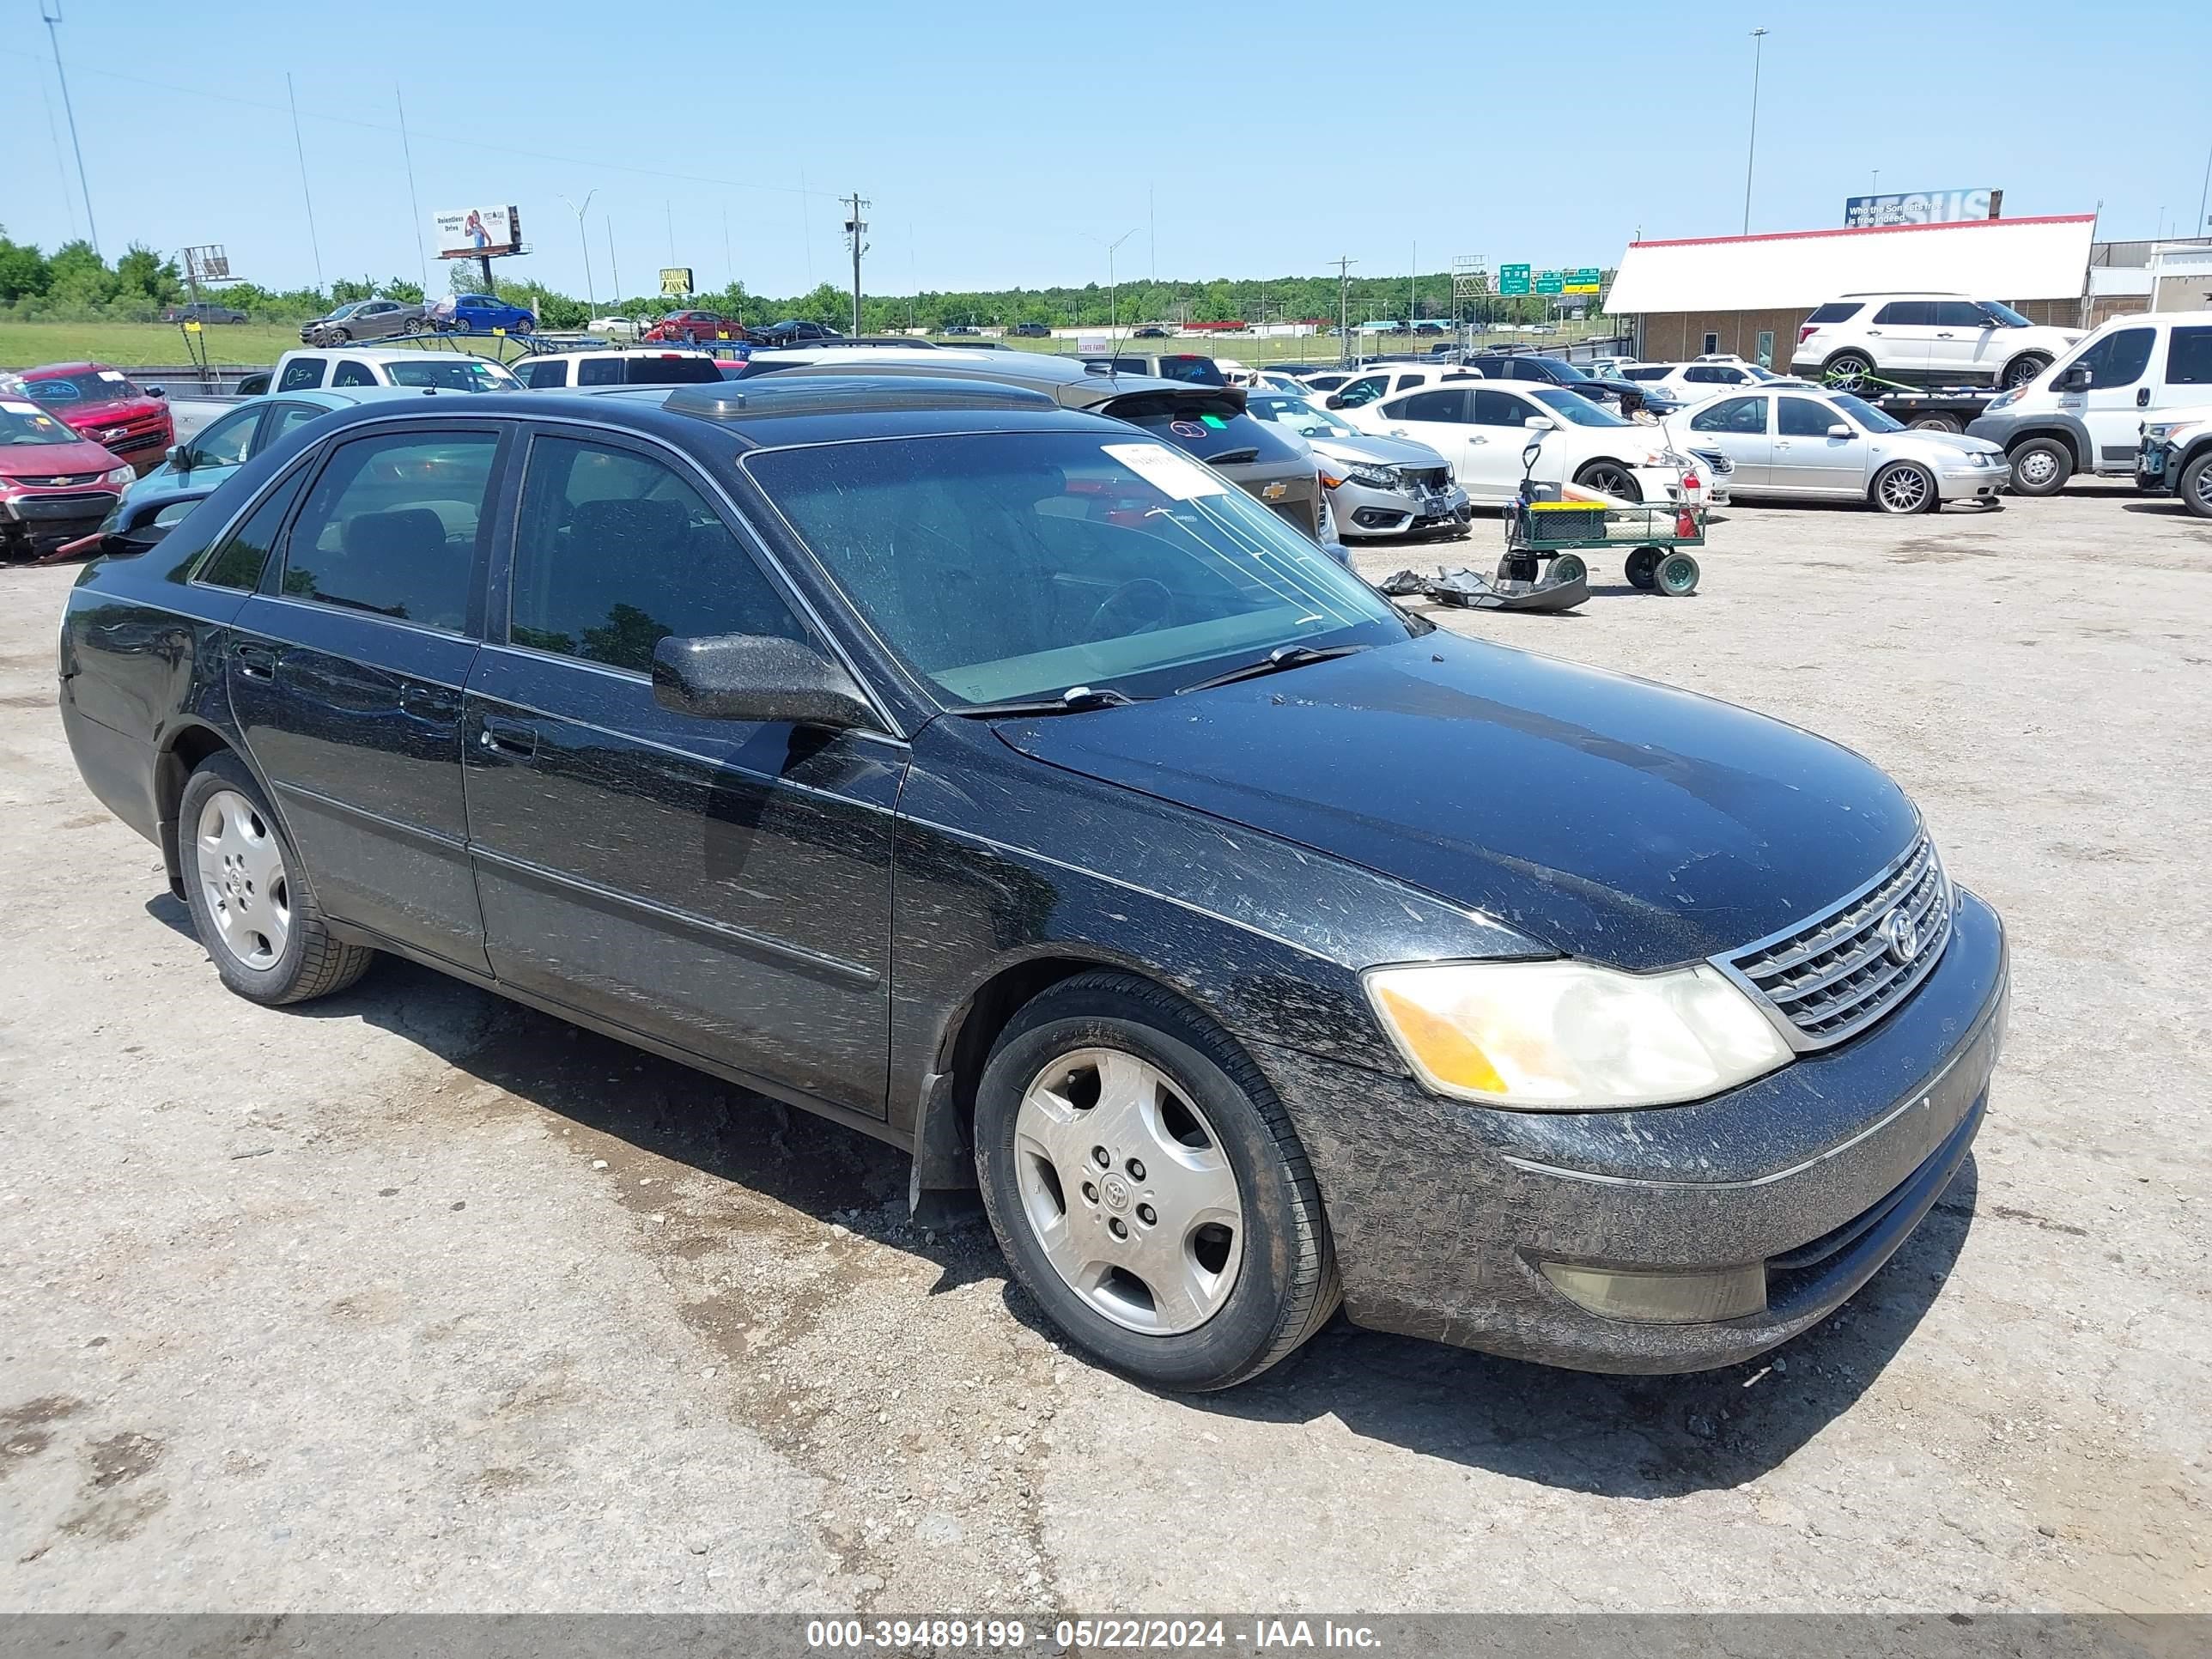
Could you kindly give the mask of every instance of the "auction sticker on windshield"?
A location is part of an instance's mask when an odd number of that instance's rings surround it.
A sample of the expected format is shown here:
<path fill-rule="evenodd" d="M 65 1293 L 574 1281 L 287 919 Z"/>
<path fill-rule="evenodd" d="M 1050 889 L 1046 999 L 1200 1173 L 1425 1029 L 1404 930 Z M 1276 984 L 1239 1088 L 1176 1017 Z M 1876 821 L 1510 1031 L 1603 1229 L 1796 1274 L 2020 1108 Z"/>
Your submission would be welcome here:
<path fill-rule="evenodd" d="M 1182 455 L 1163 446 L 1151 443 L 1111 443 L 1102 446 L 1103 451 L 1176 500 L 1186 501 L 1230 493 L 1231 486 L 1221 478 Z"/>

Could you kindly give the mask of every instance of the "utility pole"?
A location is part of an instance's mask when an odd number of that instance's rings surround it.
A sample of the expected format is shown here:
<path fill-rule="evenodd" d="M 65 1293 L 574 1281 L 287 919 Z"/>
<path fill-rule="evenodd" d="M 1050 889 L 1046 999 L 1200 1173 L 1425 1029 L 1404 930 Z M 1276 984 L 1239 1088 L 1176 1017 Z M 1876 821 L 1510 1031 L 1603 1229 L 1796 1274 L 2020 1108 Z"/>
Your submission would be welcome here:
<path fill-rule="evenodd" d="M 579 226 L 580 244 L 583 254 L 587 294 L 587 306 L 593 311 L 597 310 L 587 236 L 586 233 L 586 216 L 591 201 L 597 192 L 595 189 L 588 192 L 580 206 L 562 194 L 560 198 L 576 214 Z"/>
<path fill-rule="evenodd" d="M 40 15 L 48 30 L 57 78 L 60 85 L 86 212 L 89 239 L 97 255 L 100 251 L 74 115 L 72 104 L 58 48 L 58 27 L 61 21 L 60 0 L 51 0 L 52 12 L 47 12 L 48 0 L 41 0 Z"/>
<path fill-rule="evenodd" d="M 1340 257 L 1337 262 L 1340 267 L 1340 365 L 1351 362 L 1351 333 L 1349 326 L 1348 288 L 1348 270 L 1351 264 L 1358 262 L 1347 257 Z"/>
<path fill-rule="evenodd" d="M 318 290 L 324 289 L 324 280 L 312 203 L 312 195 L 304 160 L 304 149 L 299 128 L 295 95 L 291 75 L 287 72 L 288 101 L 289 105 L 295 143 L 295 151 L 301 176 Z M 487 289 L 490 287 L 489 259 L 484 264 Z"/>
<path fill-rule="evenodd" d="M 854 191 L 847 200 L 850 214 L 844 225 L 852 256 L 852 334 L 857 337 L 861 332 L 862 283 L 861 272 L 862 257 L 870 246 L 864 240 L 868 225 L 861 217 L 862 211 L 872 204 Z"/>
<path fill-rule="evenodd" d="M 427 269 L 427 255 L 422 240 L 422 222 L 411 160 L 411 152 L 400 88 L 395 84 L 395 100 L 398 107 L 404 157 L 408 177 L 410 206 L 418 251 L 418 264 L 426 301 L 430 295 Z M 588 283 L 588 252 L 586 258 Z"/>
<path fill-rule="evenodd" d="M 1754 74 L 1752 95 L 1742 230 L 1745 235 L 1748 234 L 1756 137 L 1760 67 L 1763 58 L 1763 40 L 1769 32 L 1765 27 L 1758 27 L 1750 32 L 1754 42 Z"/>
<path fill-rule="evenodd" d="M 611 286 L 614 298 L 617 301 L 621 299 L 618 268 L 616 264 L 616 247 L 611 226 L 611 216 L 602 216 L 606 235 Z"/>

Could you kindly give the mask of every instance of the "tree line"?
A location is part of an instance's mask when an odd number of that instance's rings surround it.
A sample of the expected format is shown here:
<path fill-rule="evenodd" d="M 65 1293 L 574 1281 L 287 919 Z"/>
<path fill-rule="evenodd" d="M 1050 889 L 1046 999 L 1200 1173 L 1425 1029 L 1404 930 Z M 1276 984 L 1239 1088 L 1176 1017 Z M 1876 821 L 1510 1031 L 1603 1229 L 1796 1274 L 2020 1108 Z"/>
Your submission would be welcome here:
<path fill-rule="evenodd" d="M 1455 302 L 1449 272 L 1352 278 L 1341 289 L 1335 275 L 1194 281 L 1136 279 L 1121 283 L 863 295 L 863 332 L 1042 324 L 1052 327 L 1239 320 L 1250 324 L 1306 320 L 1334 323 L 1347 308 L 1351 321 L 1473 319 L 1530 322 L 1547 316 L 1556 301 L 1538 296 L 1504 297 L 1485 293 Z M 14 320 L 155 320 L 162 308 L 189 297 L 177 261 L 137 243 L 109 264 L 82 239 L 63 244 L 50 255 L 0 232 L 0 318 Z M 740 282 L 678 299 L 648 294 L 592 303 L 538 282 L 500 279 L 494 283 L 501 297 L 531 307 L 544 327 L 580 328 L 596 314 L 648 318 L 682 306 L 713 310 L 750 325 L 796 318 L 849 329 L 853 316 L 850 292 L 828 282 L 791 297 L 755 295 Z M 256 320 L 294 323 L 337 305 L 376 295 L 416 303 L 426 297 L 422 284 L 397 276 L 378 283 L 366 275 L 314 287 L 270 289 L 246 282 L 204 289 L 202 296 L 245 312 Z M 448 270 L 455 292 L 477 288 L 476 266 L 458 261 Z"/>

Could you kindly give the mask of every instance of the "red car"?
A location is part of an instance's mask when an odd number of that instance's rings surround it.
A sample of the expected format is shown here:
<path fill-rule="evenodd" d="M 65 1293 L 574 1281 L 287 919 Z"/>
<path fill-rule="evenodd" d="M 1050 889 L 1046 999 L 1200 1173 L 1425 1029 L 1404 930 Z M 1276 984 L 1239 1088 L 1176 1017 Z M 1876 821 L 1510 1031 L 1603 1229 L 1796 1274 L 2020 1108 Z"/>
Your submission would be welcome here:
<path fill-rule="evenodd" d="M 159 465 L 175 441 L 173 418 L 166 403 L 140 388 L 119 370 L 97 362 L 54 364 L 22 371 L 18 377 L 27 394 L 86 439 L 93 441 L 130 464 L 142 476 Z"/>
<path fill-rule="evenodd" d="M 38 556 L 96 529 L 135 476 L 132 468 L 99 444 L 84 439 L 47 411 L 12 391 L 0 376 L 0 557 Z"/>
<path fill-rule="evenodd" d="M 720 339 L 743 339 L 746 337 L 741 325 L 714 312 L 700 310 L 684 310 L 665 315 L 639 336 L 642 342 L 657 343 L 681 341 L 690 343 L 712 342 Z"/>

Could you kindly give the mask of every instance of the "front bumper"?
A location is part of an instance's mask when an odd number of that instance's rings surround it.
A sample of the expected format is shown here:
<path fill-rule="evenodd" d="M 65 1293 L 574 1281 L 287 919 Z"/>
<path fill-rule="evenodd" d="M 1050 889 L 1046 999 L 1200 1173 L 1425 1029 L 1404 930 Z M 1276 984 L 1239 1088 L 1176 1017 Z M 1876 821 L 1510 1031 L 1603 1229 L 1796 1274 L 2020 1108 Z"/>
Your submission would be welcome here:
<path fill-rule="evenodd" d="M 41 547 L 70 540 L 100 528 L 120 496 L 121 487 L 103 485 L 21 493 L 0 499 L 0 542 Z"/>
<path fill-rule="evenodd" d="M 1725 1366 L 1771 1348 L 1831 1315 L 1893 1255 L 1943 1192 L 1978 1129 L 2005 1025 L 2008 966 L 2002 925 L 1990 908 L 1961 889 L 1953 936 L 1937 968 L 1897 1011 L 1865 1034 L 1717 1098 L 1686 1106 L 1607 1113 L 1510 1113 L 1437 1098 L 1413 1084 L 1278 1049 L 1261 1056 L 1310 1155 L 1335 1241 L 1347 1312 L 1354 1322 L 1551 1364 L 1614 1373 L 1671 1373 Z M 1643 1323 L 1601 1317 L 1566 1297 L 1540 1270 L 1542 1262 L 1631 1272 L 1714 1273 L 1762 1264 L 1767 1306 L 1745 1317 L 1696 1324 Z"/>
<path fill-rule="evenodd" d="M 1413 488 L 1388 489 L 1347 481 L 1329 492 L 1329 506 L 1339 533 L 1365 538 L 1397 537 L 1466 526 L 1472 517 L 1469 497 L 1455 483 L 1433 491 Z"/>
<path fill-rule="evenodd" d="M 2010 470 L 2003 465 L 1987 467 L 1940 467 L 1936 469 L 1938 499 L 1942 502 L 1995 501 L 2009 487 Z"/>
<path fill-rule="evenodd" d="M 2164 442 L 2147 441 L 2138 448 L 2136 462 L 2135 481 L 2139 489 L 2151 493 L 2165 493 L 2175 488 L 2174 470 L 2171 464 L 2171 446 Z"/>

